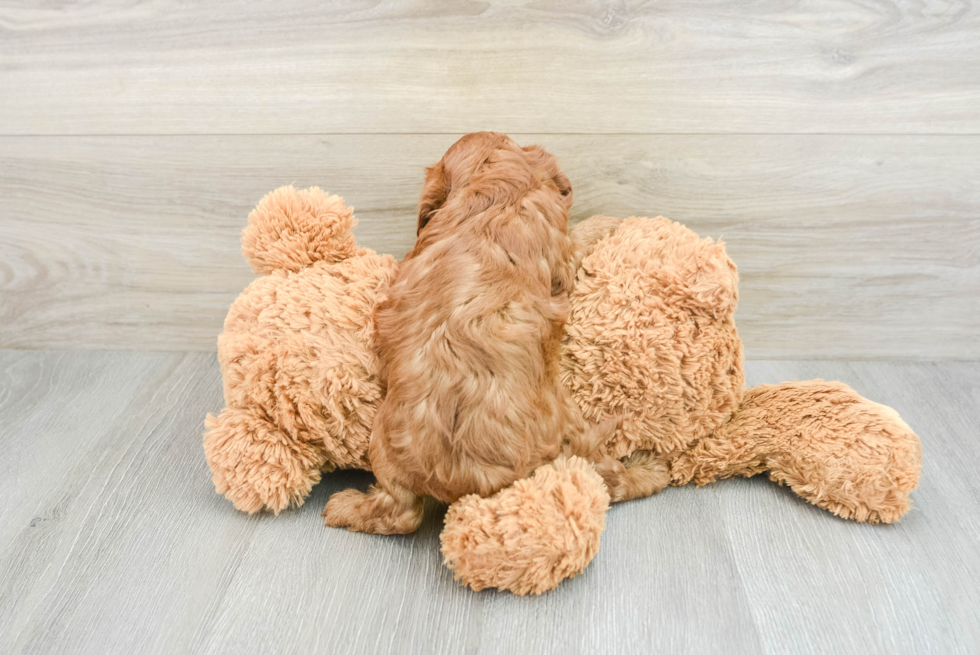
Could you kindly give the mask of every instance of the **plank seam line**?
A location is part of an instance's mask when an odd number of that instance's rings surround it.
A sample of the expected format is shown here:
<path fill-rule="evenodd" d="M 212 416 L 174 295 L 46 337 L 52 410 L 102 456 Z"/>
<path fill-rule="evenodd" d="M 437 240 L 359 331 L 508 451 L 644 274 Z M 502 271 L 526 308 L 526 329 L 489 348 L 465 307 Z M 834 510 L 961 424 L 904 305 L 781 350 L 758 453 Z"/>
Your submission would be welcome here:
<path fill-rule="evenodd" d="M 745 136 L 795 136 L 848 137 L 979 137 L 980 133 L 940 132 L 877 132 L 873 133 L 843 132 L 604 132 L 597 133 L 585 132 L 519 132 L 511 131 L 506 134 L 521 136 L 585 136 L 598 137 L 621 136 L 711 136 L 722 137 Z M 79 133 L 25 134 L 0 134 L 0 138 L 148 138 L 171 137 L 268 137 L 272 136 L 287 137 L 299 136 L 318 137 L 357 136 L 457 136 L 465 132 L 300 132 L 266 133 Z"/>

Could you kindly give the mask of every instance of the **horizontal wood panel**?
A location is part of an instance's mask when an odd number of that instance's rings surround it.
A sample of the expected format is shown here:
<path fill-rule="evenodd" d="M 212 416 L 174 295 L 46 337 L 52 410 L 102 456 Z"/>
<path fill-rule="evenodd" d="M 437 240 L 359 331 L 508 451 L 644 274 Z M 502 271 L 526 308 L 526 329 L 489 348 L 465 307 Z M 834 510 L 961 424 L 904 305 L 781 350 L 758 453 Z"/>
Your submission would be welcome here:
<path fill-rule="evenodd" d="M 533 2 L 432 1 L 328 3 L 294 0 L 273 3 L 103 2 L 71 3 L 2 3 L 0 13 L 0 134 L 456 133 L 488 128 L 525 133 L 980 133 L 980 16 L 971 2 L 840 0 L 809 2 L 702 0 L 675 2 L 540 0 Z"/>
<path fill-rule="evenodd" d="M 573 221 L 593 214 L 670 216 L 705 236 L 723 237 L 741 273 L 741 300 L 737 318 L 749 356 L 827 358 L 977 358 L 980 348 L 980 137 L 895 136 L 537 136 L 520 140 L 541 143 L 559 156 L 574 185 Z M 356 231 L 360 244 L 401 257 L 414 242 L 415 208 L 425 166 L 433 163 L 456 137 L 452 135 L 363 136 L 3 137 L 0 145 L 0 347 L 212 350 L 229 304 L 253 277 L 239 251 L 239 235 L 251 207 L 263 194 L 281 184 L 318 185 L 345 196 L 361 221 Z"/>

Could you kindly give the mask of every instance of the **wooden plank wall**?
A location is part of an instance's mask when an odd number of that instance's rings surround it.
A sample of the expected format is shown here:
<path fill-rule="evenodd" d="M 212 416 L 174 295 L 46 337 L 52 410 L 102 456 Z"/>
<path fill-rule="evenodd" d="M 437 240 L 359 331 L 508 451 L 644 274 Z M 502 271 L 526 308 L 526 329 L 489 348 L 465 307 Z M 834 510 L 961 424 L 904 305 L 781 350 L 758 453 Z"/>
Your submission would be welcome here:
<path fill-rule="evenodd" d="M 742 276 L 738 322 L 750 358 L 978 358 L 980 352 L 980 12 L 973 3 L 840 0 L 829 3 L 711 0 L 688 2 L 347 2 L 211 3 L 145 2 L 38 6 L 0 0 L 0 347 L 212 350 L 227 306 L 252 277 L 238 250 L 238 235 L 250 207 L 267 191 L 281 184 L 318 185 L 345 196 L 357 211 L 361 244 L 400 255 L 411 245 L 421 175 L 461 133 L 479 128 L 510 132 L 522 143 L 539 142 L 559 155 L 575 186 L 574 221 L 595 213 L 671 216 L 706 236 L 723 236 Z"/>

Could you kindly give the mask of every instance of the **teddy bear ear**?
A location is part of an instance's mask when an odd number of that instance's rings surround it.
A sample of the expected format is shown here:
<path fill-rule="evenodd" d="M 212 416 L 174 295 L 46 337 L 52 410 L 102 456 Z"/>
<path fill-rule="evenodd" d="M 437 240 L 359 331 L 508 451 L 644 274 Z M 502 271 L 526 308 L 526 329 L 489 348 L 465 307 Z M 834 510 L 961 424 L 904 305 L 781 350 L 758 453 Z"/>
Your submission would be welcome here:
<path fill-rule="evenodd" d="M 516 595 L 539 594 L 554 588 L 563 580 L 581 573 L 597 553 L 610 499 L 603 480 L 588 461 L 578 457 L 561 458 L 537 469 L 531 477 L 519 481 L 488 498 L 471 495 L 460 499 L 449 508 L 441 537 L 442 551 L 447 565 L 461 582 L 475 590 L 494 588 L 510 591 Z"/>
<path fill-rule="evenodd" d="M 329 195 L 317 187 L 299 190 L 286 185 L 266 195 L 249 215 L 248 226 L 242 231 L 242 253 L 256 273 L 270 273 L 276 270 L 297 271 L 318 261 L 337 262 L 355 255 L 358 249 L 352 230 L 356 223 L 353 212 L 339 195 Z"/>

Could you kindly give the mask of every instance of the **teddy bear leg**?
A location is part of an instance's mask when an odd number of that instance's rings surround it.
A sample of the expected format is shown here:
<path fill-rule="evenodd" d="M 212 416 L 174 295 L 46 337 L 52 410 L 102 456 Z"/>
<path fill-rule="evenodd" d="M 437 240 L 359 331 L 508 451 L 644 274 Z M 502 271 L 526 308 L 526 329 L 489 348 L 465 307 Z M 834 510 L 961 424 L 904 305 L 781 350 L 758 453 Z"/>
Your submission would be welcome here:
<path fill-rule="evenodd" d="M 351 531 L 378 534 L 406 534 L 416 531 L 422 522 L 423 514 L 423 499 L 409 490 L 396 484 L 380 481 L 365 493 L 354 489 L 348 489 L 332 495 L 323 511 L 326 525 L 330 527 L 346 527 Z"/>
<path fill-rule="evenodd" d="M 778 397 L 771 399 L 776 410 L 779 405 L 791 407 L 793 411 L 771 411 L 770 416 L 783 416 L 784 429 L 776 431 L 773 448 L 768 460 L 769 475 L 772 480 L 788 486 L 808 501 L 841 517 L 869 523 L 891 523 L 899 520 L 911 507 L 910 494 L 917 486 L 921 465 L 921 447 L 918 437 L 893 409 L 866 399 L 842 383 L 816 381 L 780 384 Z"/>
<path fill-rule="evenodd" d="M 302 505 L 312 488 L 320 479 L 322 470 L 328 467 L 328 458 L 324 447 L 314 442 L 293 438 L 263 416 L 249 410 L 226 408 L 216 417 L 208 414 L 204 442 L 206 458 L 211 469 L 216 490 L 233 502 L 236 508 L 251 514 L 267 508 L 277 514 L 288 507 Z"/>
<path fill-rule="evenodd" d="M 671 485 L 680 486 L 693 482 L 699 487 L 717 480 L 738 476 L 750 477 L 767 470 L 766 457 L 767 444 L 762 438 L 762 433 L 747 431 L 743 433 L 733 434 L 734 430 L 729 429 L 736 424 L 734 420 L 712 434 L 699 440 L 689 449 L 681 453 L 670 462 Z"/>
<path fill-rule="evenodd" d="M 790 488 L 806 500 L 841 517 L 873 523 L 898 521 L 910 508 L 910 493 L 917 485 L 921 463 L 921 446 L 917 436 L 893 409 L 865 399 L 842 383 L 814 380 L 753 387 L 747 390 L 738 409 L 730 421 L 671 462 L 672 484 L 683 484 L 692 481 L 700 485 L 731 476 L 749 476 L 768 471 L 771 479 Z"/>
<path fill-rule="evenodd" d="M 595 463 L 596 470 L 603 479 L 609 493 L 611 502 L 622 502 L 650 496 L 663 490 L 671 481 L 670 467 L 666 461 L 650 451 L 637 451 L 621 460 L 606 458 Z"/>

